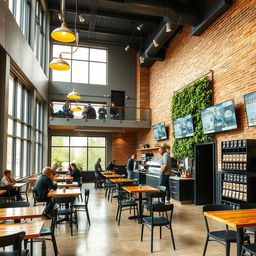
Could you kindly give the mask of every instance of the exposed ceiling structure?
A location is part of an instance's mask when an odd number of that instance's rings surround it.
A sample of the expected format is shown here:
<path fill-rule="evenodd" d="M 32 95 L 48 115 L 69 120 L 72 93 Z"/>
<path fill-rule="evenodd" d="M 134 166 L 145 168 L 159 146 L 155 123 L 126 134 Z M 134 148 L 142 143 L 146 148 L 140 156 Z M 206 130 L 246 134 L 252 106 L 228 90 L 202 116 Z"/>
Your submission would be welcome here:
<path fill-rule="evenodd" d="M 191 26 L 193 35 L 199 35 L 216 19 L 231 6 L 233 0 L 209 0 L 207 1 L 201 0 L 107 0 L 66 0 L 65 20 L 69 27 L 74 29 L 75 25 L 76 11 L 76 1 L 77 1 L 77 13 L 85 19 L 83 23 L 77 17 L 77 28 L 79 31 L 81 41 L 93 44 L 95 43 L 122 46 L 124 49 L 128 45 L 140 52 L 140 61 L 142 66 L 150 66 L 157 60 L 164 60 L 164 49 L 167 44 L 184 25 Z M 50 20 L 51 30 L 61 25 L 57 14 L 60 12 L 61 0 L 46 0 L 50 14 Z M 143 23 L 143 28 L 139 30 L 135 28 Z M 166 30 L 167 26 L 166 23 L 169 23 L 169 31 Z"/>

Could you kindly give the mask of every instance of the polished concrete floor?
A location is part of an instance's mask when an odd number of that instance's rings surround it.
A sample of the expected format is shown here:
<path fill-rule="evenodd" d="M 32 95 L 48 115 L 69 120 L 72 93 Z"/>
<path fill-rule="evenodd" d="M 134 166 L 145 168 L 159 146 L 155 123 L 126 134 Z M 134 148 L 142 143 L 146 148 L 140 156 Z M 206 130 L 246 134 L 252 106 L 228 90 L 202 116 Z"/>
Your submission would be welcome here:
<path fill-rule="evenodd" d="M 151 255 L 150 250 L 150 231 L 145 228 L 144 235 L 144 241 L 140 243 L 140 225 L 134 220 L 128 220 L 129 211 L 123 212 L 120 226 L 117 225 L 115 218 L 117 203 L 114 199 L 112 203 L 106 200 L 104 196 L 104 189 L 99 189 L 95 190 L 92 184 L 85 184 L 86 187 L 90 189 L 89 209 L 91 218 L 91 226 L 87 226 L 86 216 L 84 212 L 79 213 L 79 229 L 74 228 L 74 236 L 70 236 L 70 229 L 67 223 L 57 225 L 56 233 L 56 237 L 59 251 L 59 255 L 64 256 L 82 255 L 91 256 L 125 256 L 129 255 L 136 256 L 142 256 Z M 201 212 L 201 207 L 190 205 L 180 205 L 174 201 L 175 206 L 174 211 L 173 224 L 173 228 L 176 245 L 176 251 L 172 249 L 169 230 L 163 228 L 163 238 L 159 240 L 159 229 L 155 228 L 154 247 L 154 251 L 153 255 L 160 256 L 172 255 L 187 256 L 202 255 L 203 246 L 206 233 L 203 218 Z M 225 249 L 221 244 L 210 242 L 208 246 L 207 256 L 225 255 Z M 51 242 L 47 240 L 47 256 L 54 255 Z M 210 225 L 215 229 L 220 229 L 225 227 L 214 221 Z M 40 245 L 35 245 L 35 251 L 34 255 L 40 255 Z M 230 256 L 235 255 L 235 246 L 233 243 Z"/>

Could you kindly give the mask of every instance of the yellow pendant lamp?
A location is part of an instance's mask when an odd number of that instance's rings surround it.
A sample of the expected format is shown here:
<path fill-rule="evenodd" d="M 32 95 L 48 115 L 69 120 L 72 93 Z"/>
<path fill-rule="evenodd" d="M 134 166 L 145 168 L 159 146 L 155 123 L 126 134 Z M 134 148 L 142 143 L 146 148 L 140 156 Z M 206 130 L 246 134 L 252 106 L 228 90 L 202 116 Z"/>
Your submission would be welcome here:
<path fill-rule="evenodd" d="M 70 65 L 64 60 L 62 59 L 62 55 L 60 54 L 58 58 L 51 61 L 51 63 L 49 65 L 50 68 L 55 70 L 62 71 L 68 70 L 70 69 Z"/>
<path fill-rule="evenodd" d="M 77 103 L 76 106 L 73 108 L 71 108 L 72 113 L 73 112 L 78 112 L 83 110 L 78 106 L 77 107 Z"/>
<path fill-rule="evenodd" d="M 81 97 L 79 93 L 74 89 L 73 88 L 72 92 L 70 92 L 67 96 L 67 98 L 71 99 L 75 99 L 76 101 L 76 99 L 80 99 Z"/>
<path fill-rule="evenodd" d="M 68 28 L 65 22 L 62 22 L 61 27 L 57 28 L 52 31 L 51 36 L 54 40 L 62 42 L 72 42 L 76 40 L 76 38 L 75 33 Z"/>

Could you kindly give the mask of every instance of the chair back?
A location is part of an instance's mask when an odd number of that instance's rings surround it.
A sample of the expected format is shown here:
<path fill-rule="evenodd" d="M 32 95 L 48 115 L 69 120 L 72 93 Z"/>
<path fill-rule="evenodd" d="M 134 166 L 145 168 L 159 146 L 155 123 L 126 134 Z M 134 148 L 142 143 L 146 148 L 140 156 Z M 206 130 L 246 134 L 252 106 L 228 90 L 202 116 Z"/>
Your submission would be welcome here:
<path fill-rule="evenodd" d="M 60 204 L 67 204 L 67 203 L 71 204 L 71 208 L 73 204 L 76 199 L 76 197 L 74 196 L 66 196 L 64 197 L 55 197 L 54 199 L 55 203 Z"/>
<path fill-rule="evenodd" d="M 127 199 L 126 194 L 127 196 L 127 192 L 121 189 L 118 189 L 118 194 L 117 199 L 118 197 L 118 203 L 120 203 L 124 200 Z"/>
<path fill-rule="evenodd" d="M 24 180 L 16 182 L 19 183 L 26 183 L 26 185 L 24 185 L 24 186 L 20 188 L 20 192 L 23 193 L 27 193 L 28 191 L 29 186 L 29 182 L 27 181 L 22 181 Z"/>
<path fill-rule="evenodd" d="M 12 202 L 8 202 L 2 203 L 0 204 L 0 208 L 10 208 L 25 207 L 29 207 L 30 205 L 30 203 L 26 201 L 10 201 Z"/>
<path fill-rule="evenodd" d="M 240 209 L 256 209 L 256 203 L 243 203 L 241 204 L 240 205 Z"/>
<path fill-rule="evenodd" d="M 1 236 L 0 239 L 0 247 L 5 247 L 13 245 L 13 248 L 16 252 L 16 254 L 14 255 L 21 256 L 22 241 L 23 241 L 25 236 L 25 232 L 20 232 L 11 235 Z"/>
<path fill-rule="evenodd" d="M 155 212 L 160 214 L 162 213 L 165 214 L 167 219 L 168 219 L 168 213 L 170 213 L 169 222 L 171 226 L 171 224 L 173 215 L 174 205 L 172 204 L 155 204 L 150 206 L 151 210 L 150 210 L 152 221 L 152 225 L 154 222 L 154 214 Z"/>
<path fill-rule="evenodd" d="M 89 189 L 85 189 L 84 191 L 85 201 L 85 205 L 89 205 L 88 204 L 89 199 L 90 191 Z"/>
<path fill-rule="evenodd" d="M 209 205 L 204 205 L 202 209 L 203 212 L 210 211 L 218 211 L 229 210 L 233 210 L 233 207 L 228 205 L 218 204 L 211 204 Z M 205 223 L 208 234 L 210 230 L 209 227 L 208 221 L 206 216 L 204 216 Z M 226 229 L 228 229 L 228 227 L 226 224 Z"/>
<path fill-rule="evenodd" d="M 54 207 L 50 213 L 51 219 L 51 232 L 54 233 L 56 225 L 57 219 L 57 215 L 59 206 L 56 204 L 55 203 Z"/>

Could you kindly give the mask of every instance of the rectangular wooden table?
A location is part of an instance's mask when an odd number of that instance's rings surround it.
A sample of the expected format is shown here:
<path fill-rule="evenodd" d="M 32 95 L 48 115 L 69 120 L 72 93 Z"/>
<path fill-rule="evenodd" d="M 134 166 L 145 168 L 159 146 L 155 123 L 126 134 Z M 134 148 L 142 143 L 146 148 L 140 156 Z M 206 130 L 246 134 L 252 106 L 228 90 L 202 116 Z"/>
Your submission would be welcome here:
<path fill-rule="evenodd" d="M 40 222 L 42 221 L 38 222 L 21 223 L 15 224 L 1 224 L 0 227 L 0 237 L 3 236 L 10 235 L 16 233 L 25 231 L 24 232 L 26 233 L 24 239 L 31 239 L 40 237 L 40 233 L 44 224 L 44 222 Z"/>
<path fill-rule="evenodd" d="M 145 185 L 143 186 L 124 186 L 123 189 L 130 193 L 139 193 L 139 214 L 138 219 L 139 217 L 139 222 L 141 223 L 143 215 L 142 217 L 142 193 L 159 192 L 160 192 L 160 190 L 150 186 Z"/>
<path fill-rule="evenodd" d="M 69 180 L 69 181 L 73 180 L 73 177 L 66 175 L 64 176 L 59 176 L 53 177 L 53 180 L 56 181 L 61 181 L 63 182 Z M 40 175 L 36 175 L 38 176 L 34 176 L 27 178 L 26 177 L 26 181 L 37 181 L 38 177 L 40 177 Z"/>
<path fill-rule="evenodd" d="M 78 187 L 78 185 L 79 187 L 78 182 L 73 182 L 69 184 L 70 183 L 61 182 L 56 184 L 58 185 L 57 186 L 60 188 L 62 188 L 67 187 L 65 188 L 70 187 Z"/>
<path fill-rule="evenodd" d="M 115 172 L 113 171 L 104 171 L 100 173 L 103 175 L 108 175 L 115 174 Z"/>
<path fill-rule="evenodd" d="M 2 195 L 6 193 L 8 191 L 6 190 L 0 190 L 0 195 Z M 1 199 L 1 198 L 0 197 L 0 199 Z"/>
<path fill-rule="evenodd" d="M 110 179 L 111 182 L 116 183 L 130 183 L 131 181 L 131 183 L 135 181 L 132 179 L 124 178 L 120 178 L 122 179 Z"/>
<path fill-rule="evenodd" d="M 19 189 L 27 184 L 28 183 L 22 182 L 18 183 L 14 183 L 16 184 L 12 185 L 13 188 L 18 188 Z"/>
<path fill-rule="evenodd" d="M 249 227 L 252 226 L 256 226 L 256 209 L 243 209 L 241 210 L 232 210 L 216 211 L 212 211 L 204 212 L 204 215 L 210 218 L 218 221 L 224 224 L 226 224 L 234 228 L 236 228 L 237 232 L 237 256 L 240 256 L 241 252 L 241 248 L 243 243 L 243 228 Z"/>
<path fill-rule="evenodd" d="M 107 174 L 103 175 L 105 177 L 109 179 L 114 178 L 120 178 L 123 176 L 118 174 L 106 175 Z"/>
<path fill-rule="evenodd" d="M 0 208 L 0 221 L 7 220 L 16 220 L 34 218 L 42 218 L 43 208 L 39 207 L 18 207 L 16 208 Z"/>
<path fill-rule="evenodd" d="M 80 189 L 56 189 L 58 190 L 53 190 L 49 191 L 48 196 L 49 197 L 56 197 L 71 196 L 80 196 L 81 194 L 81 193 Z"/>

